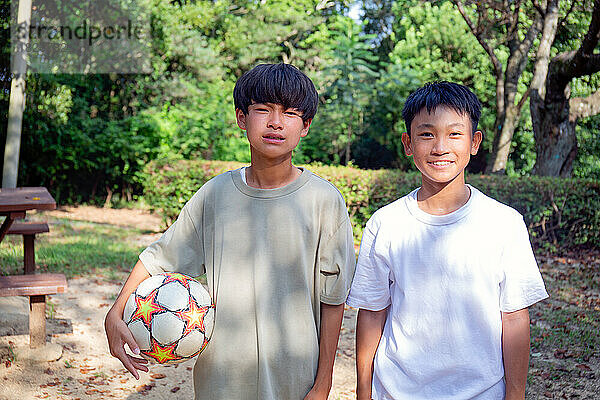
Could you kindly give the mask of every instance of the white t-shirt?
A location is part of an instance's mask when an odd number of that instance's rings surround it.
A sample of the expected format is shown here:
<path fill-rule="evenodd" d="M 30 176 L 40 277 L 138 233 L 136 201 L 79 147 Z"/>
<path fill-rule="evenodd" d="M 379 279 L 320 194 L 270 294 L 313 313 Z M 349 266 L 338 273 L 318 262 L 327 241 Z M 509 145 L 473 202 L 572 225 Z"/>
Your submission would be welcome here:
<path fill-rule="evenodd" d="M 503 399 L 505 390 L 501 343 L 501 311 L 510 312 L 525 308 L 548 296 L 531 248 L 527 230 L 522 217 L 517 211 L 486 196 L 470 185 L 471 195 L 466 205 L 450 214 L 439 216 L 426 213 L 417 206 L 417 190 L 377 211 L 368 222 L 364 231 L 355 275 L 347 302 L 349 306 L 375 311 L 390 307 L 374 362 L 373 399 Z"/>

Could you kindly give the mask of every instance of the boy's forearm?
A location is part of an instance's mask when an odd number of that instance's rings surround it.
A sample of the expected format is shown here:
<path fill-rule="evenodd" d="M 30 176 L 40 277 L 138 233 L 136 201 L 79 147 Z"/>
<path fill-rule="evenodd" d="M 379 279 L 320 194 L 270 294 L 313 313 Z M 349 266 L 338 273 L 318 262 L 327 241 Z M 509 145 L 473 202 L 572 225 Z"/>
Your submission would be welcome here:
<path fill-rule="evenodd" d="M 108 313 L 110 314 L 116 313 L 120 316 L 122 316 L 125 305 L 130 295 L 137 287 L 142 281 L 151 276 L 150 275 L 145 267 L 142 262 L 138 258 L 138 260 L 131 272 L 113 305 Z"/>
<path fill-rule="evenodd" d="M 356 358 L 357 380 L 357 400 L 371 400 L 371 388 L 372 382 L 374 357 L 382 334 L 387 315 L 387 308 L 379 311 L 372 311 L 360 309 L 357 316 L 356 339 Z"/>
<path fill-rule="evenodd" d="M 122 320 L 123 310 L 130 295 L 144 279 L 150 276 L 145 267 L 139 260 L 131 272 L 115 302 L 105 317 L 104 325 L 110 351 L 110 354 L 117 358 L 122 362 L 124 367 L 137 379 L 139 379 L 138 370 L 148 372 L 147 360 L 127 354 L 125 350 L 125 343 L 134 354 L 139 355 L 140 351 L 135 339 L 130 331 Z"/>
<path fill-rule="evenodd" d="M 530 323 L 528 308 L 509 313 L 502 313 L 502 345 L 506 387 L 506 400 L 511 400 L 516 399 L 523 400 L 525 397 L 525 391 L 529 359 L 530 343 Z"/>
<path fill-rule="evenodd" d="M 320 342 L 319 340 L 319 356 L 317 374 L 313 388 L 318 388 L 328 393 L 331 387 L 333 369 L 337 348 L 339 335 L 343 317 L 344 309 L 344 305 L 329 305 L 321 302 Z"/>

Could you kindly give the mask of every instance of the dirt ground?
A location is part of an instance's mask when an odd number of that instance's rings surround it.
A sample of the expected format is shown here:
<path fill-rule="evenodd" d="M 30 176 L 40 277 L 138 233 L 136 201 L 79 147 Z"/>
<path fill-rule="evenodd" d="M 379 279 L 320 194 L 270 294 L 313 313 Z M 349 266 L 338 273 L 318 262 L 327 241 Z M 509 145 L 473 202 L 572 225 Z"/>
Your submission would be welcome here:
<path fill-rule="evenodd" d="M 173 366 L 154 365 L 138 382 L 109 354 L 102 324 L 104 317 L 120 288 L 120 282 L 107 282 L 104 278 L 92 277 L 70 279 L 67 294 L 50 296 L 48 332 L 50 341 L 63 346 L 63 355 L 58 361 L 39 363 L 27 363 L 21 360 L 10 361 L 9 347 L 25 346 L 28 342 L 27 327 L 27 314 L 28 306 L 26 298 L 0 298 L 0 302 L 7 301 L 2 309 L 11 311 L 0 314 L 0 400 L 57 399 L 183 399 L 192 398 L 192 361 Z M 527 399 L 600 399 L 600 367 L 599 348 L 584 361 L 577 361 L 577 350 L 548 346 L 532 350 Z M 119 210 L 90 207 L 67 207 L 47 213 L 58 217 L 105 223 L 140 227 L 144 232 L 138 239 L 141 244 L 148 244 L 159 236 L 162 224 L 160 218 L 140 210 Z M 329 400 L 355 399 L 354 338 L 356 310 L 346 309 L 334 370 L 334 383 Z M 582 284 L 580 292 L 574 291 L 573 308 L 587 302 L 593 312 L 600 313 L 600 292 L 597 276 L 591 284 Z M 561 281 L 574 270 L 568 262 L 539 258 L 539 264 L 547 284 L 552 280 Z M 547 328 L 541 311 L 558 309 L 566 304 L 555 301 L 551 292 L 551 299 L 531 307 L 532 326 Z M 594 267 L 600 271 L 600 257 L 596 257 Z M 576 329 L 567 322 L 563 329 Z"/>

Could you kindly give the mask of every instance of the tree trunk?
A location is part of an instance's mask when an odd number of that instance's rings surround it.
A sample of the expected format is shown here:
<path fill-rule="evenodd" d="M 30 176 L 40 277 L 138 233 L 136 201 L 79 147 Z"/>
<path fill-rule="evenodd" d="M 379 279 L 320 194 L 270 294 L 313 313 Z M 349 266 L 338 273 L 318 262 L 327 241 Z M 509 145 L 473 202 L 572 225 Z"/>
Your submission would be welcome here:
<path fill-rule="evenodd" d="M 600 39 L 600 0 L 595 0 L 590 24 L 587 32 L 583 39 L 579 49 L 562 53 L 554 57 L 549 64 L 545 87 L 545 98 L 536 90 L 531 93 L 531 110 L 537 156 L 533 171 L 537 175 L 570 177 L 573 169 L 573 163 L 577 154 L 577 140 L 575 130 L 578 118 L 597 114 L 600 110 L 600 90 L 586 98 L 570 98 L 569 82 L 574 78 L 591 75 L 600 71 L 600 55 L 593 52 Z"/>
<path fill-rule="evenodd" d="M 520 107 L 514 104 L 514 98 L 517 93 L 512 93 L 507 102 L 508 106 L 500 122 L 500 132 L 494 137 L 492 153 L 492 162 L 488 164 L 488 173 L 496 173 L 501 174 L 505 172 L 507 162 L 510 152 L 512 138 L 520 116 Z"/>
<path fill-rule="evenodd" d="M 495 52 L 495 46 L 488 36 L 490 33 L 488 28 L 497 22 L 486 19 L 488 9 L 486 7 L 495 5 L 484 2 L 477 2 L 477 25 L 472 21 L 471 17 L 464 7 L 467 2 L 452 0 L 462 16 L 470 30 L 488 55 L 493 66 L 496 83 L 497 107 L 491 160 L 488 164 L 486 172 L 491 173 L 504 173 L 510 151 L 510 147 L 514 131 L 519 121 L 521 108 L 528 94 L 524 94 L 523 98 L 515 105 L 515 101 L 518 91 L 518 82 L 528 62 L 528 54 L 542 27 L 542 17 L 538 13 L 523 38 L 519 33 L 521 9 L 521 2 L 516 2 L 514 7 L 495 9 L 502 14 L 502 23 L 507 35 L 499 39 L 509 47 L 509 56 L 506 62 L 506 67 L 503 74 L 503 66 Z"/>
<path fill-rule="evenodd" d="M 532 101 L 532 121 L 534 128 L 534 133 L 536 144 L 536 162 L 533 171 L 535 175 L 544 176 L 554 176 L 569 177 L 573 169 L 573 165 L 577 152 L 577 140 L 575 131 L 576 121 L 569 118 L 569 104 L 566 95 L 562 102 L 549 103 L 537 99 Z M 557 121 L 556 116 L 559 117 Z"/>
<path fill-rule="evenodd" d="M 494 168 L 494 163 L 496 151 L 501 137 L 505 119 L 506 111 L 505 97 L 504 78 L 501 69 L 496 75 L 496 115 L 494 125 L 492 148 L 492 160 L 488 160 L 485 171 L 487 173 L 492 173 Z"/>
<path fill-rule="evenodd" d="M 16 49 L 12 49 L 12 75 L 8 119 L 7 133 L 4 158 L 3 170 L 2 187 L 9 188 L 15 188 L 17 183 L 21 136 L 23 114 L 25 105 L 25 93 L 27 62 L 27 45 L 30 37 L 26 34 L 17 34 Z M 17 20 L 17 30 L 19 33 L 24 32 L 29 32 L 30 21 L 31 17 L 31 0 L 19 0 Z"/>

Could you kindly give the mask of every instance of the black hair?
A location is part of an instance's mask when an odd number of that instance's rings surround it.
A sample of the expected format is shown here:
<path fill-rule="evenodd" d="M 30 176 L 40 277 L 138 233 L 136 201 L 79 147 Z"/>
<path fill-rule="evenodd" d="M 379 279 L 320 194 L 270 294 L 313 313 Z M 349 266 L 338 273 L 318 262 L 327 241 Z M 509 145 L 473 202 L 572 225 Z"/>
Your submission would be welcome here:
<path fill-rule="evenodd" d="M 286 108 L 294 108 L 302 112 L 303 121 L 313 118 L 317 112 L 318 102 L 318 94 L 312 81 L 296 67 L 289 64 L 281 63 L 277 64 L 260 64 L 245 73 L 237 80 L 233 93 L 235 108 L 242 110 L 243 114 L 248 114 L 248 107 L 254 103 L 270 103 L 279 104 Z"/>
<path fill-rule="evenodd" d="M 402 116 L 405 122 L 408 134 L 410 135 L 410 127 L 412 122 L 415 117 L 421 110 L 426 109 L 428 113 L 440 106 L 446 106 L 451 108 L 460 114 L 468 114 L 470 118 L 472 127 L 472 133 L 476 131 L 481 112 L 481 103 L 475 94 L 467 87 L 456 83 L 445 81 L 434 81 L 426 84 L 409 95 L 402 110 Z"/>

